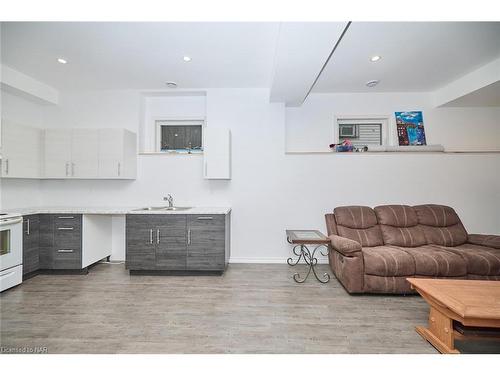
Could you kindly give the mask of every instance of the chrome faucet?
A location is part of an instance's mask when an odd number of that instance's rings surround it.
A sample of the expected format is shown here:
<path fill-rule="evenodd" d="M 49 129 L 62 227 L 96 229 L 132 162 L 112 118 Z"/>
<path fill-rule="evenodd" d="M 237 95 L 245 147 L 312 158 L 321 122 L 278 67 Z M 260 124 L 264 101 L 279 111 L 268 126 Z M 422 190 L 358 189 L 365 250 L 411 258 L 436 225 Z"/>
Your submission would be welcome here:
<path fill-rule="evenodd" d="M 169 207 L 169 208 L 173 207 L 173 197 L 169 194 L 168 193 L 167 197 L 163 197 L 164 202 L 165 201 L 168 201 Z"/>

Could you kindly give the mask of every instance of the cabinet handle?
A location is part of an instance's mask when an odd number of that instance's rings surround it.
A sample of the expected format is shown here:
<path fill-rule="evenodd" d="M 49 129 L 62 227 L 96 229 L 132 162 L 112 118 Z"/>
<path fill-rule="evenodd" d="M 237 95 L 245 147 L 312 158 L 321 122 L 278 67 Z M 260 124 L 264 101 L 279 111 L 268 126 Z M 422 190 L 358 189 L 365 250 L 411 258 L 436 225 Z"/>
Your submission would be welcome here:
<path fill-rule="evenodd" d="M 206 216 L 208 217 L 198 217 L 197 220 L 212 220 L 213 218 L 214 217 L 210 217 Z"/>
<path fill-rule="evenodd" d="M 76 163 L 71 163 L 71 176 L 74 176 L 75 164 Z"/>
<path fill-rule="evenodd" d="M 150 229 L 150 234 L 149 243 L 152 244 L 153 244 L 153 231 L 154 230 Z"/>
<path fill-rule="evenodd" d="M 121 174 L 121 164 L 119 161 L 118 166 L 118 176 L 122 175 Z"/>
<path fill-rule="evenodd" d="M 27 227 L 26 234 L 29 235 L 30 235 L 30 219 L 26 219 Z"/>
<path fill-rule="evenodd" d="M 5 172 L 7 176 L 9 173 L 9 159 L 6 159 L 5 162 Z"/>
<path fill-rule="evenodd" d="M 187 242 L 189 246 L 191 243 L 191 229 L 189 229 L 188 232 L 188 240 Z"/>
<path fill-rule="evenodd" d="M 74 230 L 74 228 L 72 227 L 60 227 L 56 229 L 60 230 Z"/>
<path fill-rule="evenodd" d="M 156 234 L 157 238 L 156 236 L 156 243 L 159 244 L 160 244 L 160 229 L 157 229 Z"/>
<path fill-rule="evenodd" d="M 60 249 L 59 248 L 58 253 L 71 253 L 74 251 L 71 249 Z"/>
<path fill-rule="evenodd" d="M 69 172 L 69 164 L 70 163 L 66 162 L 65 167 L 65 175 L 68 176 Z"/>
<path fill-rule="evenodd" d="M 74 219 L 74 216 L 59 216 L 58 219 Z"/>

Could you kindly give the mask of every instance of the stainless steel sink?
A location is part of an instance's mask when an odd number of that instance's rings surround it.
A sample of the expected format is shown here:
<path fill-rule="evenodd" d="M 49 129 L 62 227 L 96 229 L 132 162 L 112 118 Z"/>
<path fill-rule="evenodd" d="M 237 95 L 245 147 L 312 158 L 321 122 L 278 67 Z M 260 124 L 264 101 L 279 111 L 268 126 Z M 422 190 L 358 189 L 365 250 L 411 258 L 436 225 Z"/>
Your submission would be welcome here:
<path fill-rule="evenodd" d="M 145 207 L 132 210 L 135 211 L 182 211 L 191 209 L 193 207 L 180 207 L 172 206 L 174 207 L 164 206 L 158 206 L 156 207 Z"/>

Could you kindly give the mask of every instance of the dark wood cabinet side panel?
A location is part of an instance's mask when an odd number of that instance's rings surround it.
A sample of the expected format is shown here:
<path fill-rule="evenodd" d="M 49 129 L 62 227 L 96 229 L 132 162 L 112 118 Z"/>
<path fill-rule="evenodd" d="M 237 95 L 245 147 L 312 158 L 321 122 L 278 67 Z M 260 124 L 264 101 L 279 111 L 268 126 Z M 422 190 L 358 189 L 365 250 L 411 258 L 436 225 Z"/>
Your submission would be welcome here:
<path fill-rule="evenodd" d="M 39 214 L 39 265 L 40 269 L 52 269 L 52 253 L 54 246 L 54 216 L 50 214 Z"/>

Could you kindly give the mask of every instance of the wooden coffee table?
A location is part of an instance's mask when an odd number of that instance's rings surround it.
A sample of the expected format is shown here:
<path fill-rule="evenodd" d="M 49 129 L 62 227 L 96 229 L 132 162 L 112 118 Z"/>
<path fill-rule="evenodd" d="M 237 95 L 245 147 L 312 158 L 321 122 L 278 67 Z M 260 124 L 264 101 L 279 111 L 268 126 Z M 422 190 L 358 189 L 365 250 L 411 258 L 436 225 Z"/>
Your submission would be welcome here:
<path fill-rule="evenodd" d="M 493 332 L 500 327 L 500 281 L 458 280 L 406 278 L 412 287 L 425 299 L 430 306 L 430 310 L 428 327 L 417 326 L 416 331 L 442 353 L 460 353 L 455 348 L 454 343 L 455 339 L 466 339 L 468 338 L 454 329 L 454 321 L 459 323 L 465 328 L 480 327 L 491 328 Z"/>

